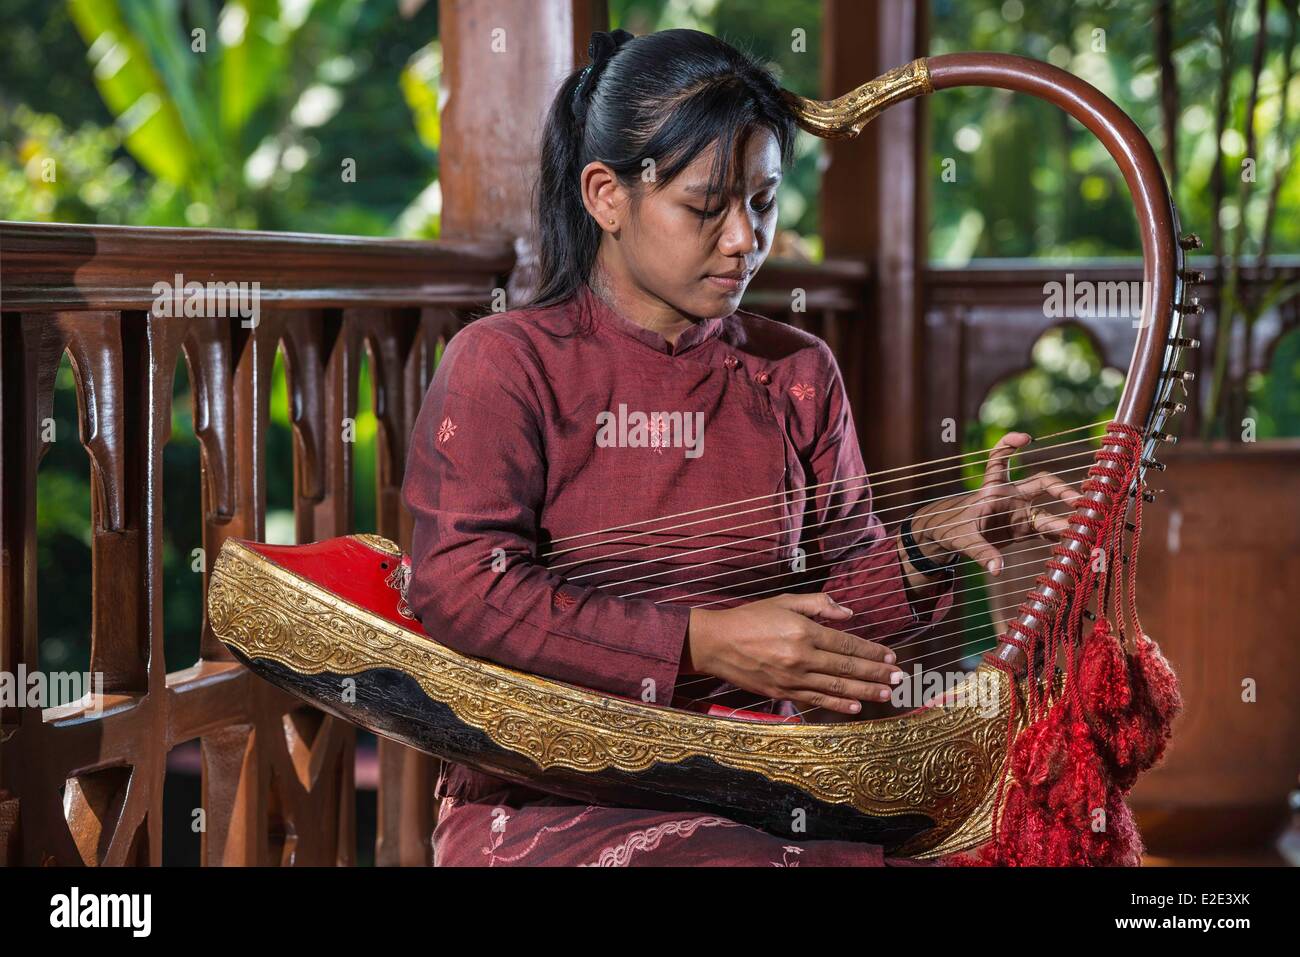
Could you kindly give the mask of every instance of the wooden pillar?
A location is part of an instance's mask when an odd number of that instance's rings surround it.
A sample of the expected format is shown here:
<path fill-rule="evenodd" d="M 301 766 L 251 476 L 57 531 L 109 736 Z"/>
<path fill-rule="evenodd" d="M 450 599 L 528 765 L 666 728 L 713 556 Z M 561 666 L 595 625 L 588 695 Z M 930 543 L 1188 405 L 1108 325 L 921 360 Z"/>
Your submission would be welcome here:
<path fill-rule="evenodd" d="M 532 219 L 532 191 L 540 157 L 540 139 L 548 108 L 563 77 L 585 59 L 591 31 L 608 29 L 607 0 L 440 0 L 440 29 L 443 46 L 445 104 L 441 113 L 442 139 L 440 179 L 443 201 L 441 236 L 458 239 L 508 238 L 515 241 L 518 264 L 509 284 L 508 302 L 519 302 L 537 286 L 537 248 Z"/>
<path fill-rule="evenodd" d="M 823 178 L 821 194 L 822 225 L 826 256 L 865 260 L 872 276 L 873 293 L 866 315 L 861 347 L 866 361 L 855 364 L 857 381 L 849 383 L 866 463 L 871 470 L 908 465 L 921 459 L 921 389 L 922 302 L 920 280 L 926 262 L 927 210 L 924 203 L 925 97 L 891 107 L 853 140 L 827 143 L 829 163 Z M 824 0 L 822 96 L 836 97 L 888 70 L 925 55 L 927 31 L 925 0 Z"/>

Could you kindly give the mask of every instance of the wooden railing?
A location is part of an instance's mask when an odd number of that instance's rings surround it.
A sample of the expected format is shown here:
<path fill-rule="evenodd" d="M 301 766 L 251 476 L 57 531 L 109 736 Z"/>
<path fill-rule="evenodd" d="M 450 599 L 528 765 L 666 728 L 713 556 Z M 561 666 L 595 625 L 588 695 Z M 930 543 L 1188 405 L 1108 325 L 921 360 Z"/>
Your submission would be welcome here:
<path fill-rule="evenodd" d="M 931 373 L 924 387 L 925 403 L 921 444 L 926 459 L 953 452 L 940 442 L 937 423 L 949 416 L 959 423 L 978 420 L 981 403 L 997 383 L 1032 366 L 1031 349 L 1045 331 L 1068 322 L 1081 327 L 1092 340 L 1103 363 L 1126 372 L 1137 330 L 1127 316 L 1058 316 L 1045 310 L 1047 284 L 1072 282 L 1076 288 L 1116 283 L 1141 285 L 1140 263 L 1047 264 L 1030 260 L 988 261 L 961 268 L 929 267 L 924 273 L 925 365 Z M 1191 289 L 1205 309 L 1204 315 L 1187 317 L 1185 334 L 1200 339 L 1202 347 L 1192 353 L 1191 362 L 1197 378 L 1189 399 L 1188 417 L 1179 427 L 1184 435 L 1195 435 L 1209 392 L 1218 309 L 1218 282 L 1212 266 L 1198 258 L 1192 266 L 1205 274 L 1205 281 Z M 1260 318 L 1253 331 L 1249 348 L 1238 330 L 1230 359 L 1235 369 L 1266 370 L 1277 341 L 1300 324 L 1300 297 L 1294 297 Z M 1240 294 L 1248 301 L 1258 301 L 1274 285 L 1288 286 L 1300 282 L 1300 257 L 1278 257 L 1267 267 L 1246 266 L 1240 273 Z"/>
<path fill-rule="evenodd" d="M 407 531 L 398 499 L 408 433 L 434 365 L 435 346 L 453 335 L 467 314 L 487 305 L 514 265 L 507 244 L 425 243 L 319 236 L 0 223 L 0 672 L 39 667 L 37 591 L 60 583 L 36 580 L 36 485 L 58 365 L 66 350 L 75 373 L 81 434 L 92 468 L 92 604 L 86 609 L 91 672 L 103 675 L 102 697 L 44 711 L 12 707 L 0 712 L 0 862 L 36 864 L 155 864 L 161 862 L 163 774 L 169 751 L 197 738 L 202 750 L 203 864 L 347 864 L 354 859 L 353 730 L 250 677 L 203 625 L 199 662 L 171 671 L 164 652 L 161 518 L 165 497 L 201 492 L 205 573 L 226 537 L 263 538 L 267 480 L 265 458 L 272 366 L 278 349 L 284 352 L 295 442 L 294 509 L 299 542 L 346 533 L 352 525 L 352 448 L 342 424 L 356 415 L 361 350 L 369 349 L 378 424 L 377 525 L 380 533 L 405 542 Z M 378 862 L 426 863 L 432 824 L 431 761 L 386 742 L 380 750 Z M 170 432 L 173 375 L 182 356 L 190 381 L 203 468 L 194 488 L 163 490 L 161 457 Z M 204 304 L 226 315 L 187 315 L 167 290 L 189 282 L 233 284 Z"/>

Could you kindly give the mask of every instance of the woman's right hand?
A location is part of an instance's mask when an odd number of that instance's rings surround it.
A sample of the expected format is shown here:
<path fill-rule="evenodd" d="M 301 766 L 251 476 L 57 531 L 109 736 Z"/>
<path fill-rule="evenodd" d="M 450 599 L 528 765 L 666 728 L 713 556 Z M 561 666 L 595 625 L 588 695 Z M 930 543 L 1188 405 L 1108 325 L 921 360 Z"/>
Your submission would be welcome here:
<path fill-rule="evenodd" d="M 822 625 L 817 621 L 845 621 L 853 612 L 823 593 L 785 594 L 724 610 L 691 609 L 685 666 L 691 671 L 715 676 L 748 691 L 778 700 L 784 699 L 848 715 L 859 714 L 862 701 L 881 702 L 889 699 L 893 688 L 906 674 L 894 665 L 896 655 L 883 645 Z"/>

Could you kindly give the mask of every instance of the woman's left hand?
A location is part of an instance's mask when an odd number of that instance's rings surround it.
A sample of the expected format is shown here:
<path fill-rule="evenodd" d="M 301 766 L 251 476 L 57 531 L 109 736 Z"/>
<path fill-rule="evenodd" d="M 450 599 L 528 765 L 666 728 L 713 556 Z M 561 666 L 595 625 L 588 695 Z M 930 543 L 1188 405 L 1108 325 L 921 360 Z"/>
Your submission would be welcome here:
<path fill-rule="evenodd" d="M 1046 496 L 1072 506 L 1081 494 L 1056 475 L 1043 471 L 1013 482 L 1010 478 L 1010 457 L 1033 439 L 1027 433 L 1013 432 L 1005 435 L 990 452 L 982 486 L 975 491 L 933 502 L 922 507 L 912 516 L 912 535 L 923 555 L 942 564 L 956 551 L 978 562 L 992 574 L 999 574 L 1003 567 L 1002 548 L 1017 541 L 1038 536 L 1055 536 L 1069 527 L 1067 519 L 1033 503 L 1037 497 Z"/>

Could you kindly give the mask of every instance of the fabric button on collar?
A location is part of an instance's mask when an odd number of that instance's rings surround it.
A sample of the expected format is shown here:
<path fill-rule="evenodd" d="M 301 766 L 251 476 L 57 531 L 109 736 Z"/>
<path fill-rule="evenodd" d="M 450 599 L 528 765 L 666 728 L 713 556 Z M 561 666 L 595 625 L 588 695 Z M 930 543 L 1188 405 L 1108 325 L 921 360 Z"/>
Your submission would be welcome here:
<path fill-rule="evenodd" d="M 755 374 L 755 380 L 762 385 L 767 385 L 771 382 L 771 377 L 769 373 L 765 371 Z"/>
<path fill-rule="evenodd" d="M 738 359 L 733 355 L 727 355 L 723 361 L 724 366 L 729 369 L 735 369 L 739 364 Z"/>

